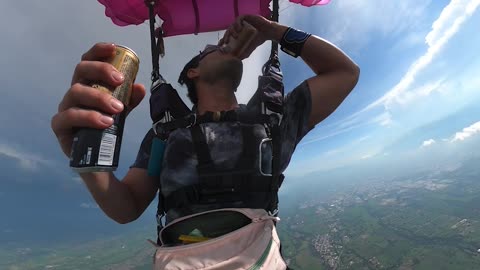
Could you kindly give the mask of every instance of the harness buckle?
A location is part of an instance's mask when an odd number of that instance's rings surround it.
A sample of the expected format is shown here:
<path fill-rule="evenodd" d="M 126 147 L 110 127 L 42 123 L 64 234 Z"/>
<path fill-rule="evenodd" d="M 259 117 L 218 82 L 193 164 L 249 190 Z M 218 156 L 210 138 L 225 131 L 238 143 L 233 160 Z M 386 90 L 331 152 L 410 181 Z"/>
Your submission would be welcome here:
<path fill-rule="evenodd" d="M 157 212 L 156 216 L 157 226 L 159 227 L 163 227 L 162 220 L 162 218 L 166 215 L 162 214 L 158 214 Z"/>
<path fill-rule="evenodd" d="M 195 113 L 194 113 L 189 116 L 190 120 L 189 118 L 190 122 L 189 120 L 190 124 L 187 126 L 186 127 L 186 128 L 190 128 L 196 124 L 197 122 L 197 114 Z M 193 114 L 193 118 L 192 116 Z"/>
<path fill-rule="evenodd" d="M 272 211 L 269 210 L 268 213 L 269 216 L 275 217 L 277 216 L 279 212 L 278 208 L 276 209 L 275 209 Z"/>
<path fill-rule="evenodd" d="M 155 135 L 158 136 L 157 128 L 158 124 L 161 124 L 161 120 L 159 121 L 158 121 L 153 124 L 152 123 L 152 128 L 154 132 Z"/>
<path fill-rule="evenodd" d="M 212 120 L 216 122 L 220 121 L 222 115 L 221 112 L 217 111 L 216 111 L 214 112 L 213 112 L 212 116 Z"/>
<path fill-rule="evenodd" d="M 263 144 L 270 142 L 272 142 L 272 139 L 270 138 L 263 138 L 259 145 L 259 162 L 258 167 L 259 165 L 259 171 L 262 176 L 272 176 L 272 173 L 265 173 L 262 169 L 262 159 L 263 161 L 262 148 Z"/>

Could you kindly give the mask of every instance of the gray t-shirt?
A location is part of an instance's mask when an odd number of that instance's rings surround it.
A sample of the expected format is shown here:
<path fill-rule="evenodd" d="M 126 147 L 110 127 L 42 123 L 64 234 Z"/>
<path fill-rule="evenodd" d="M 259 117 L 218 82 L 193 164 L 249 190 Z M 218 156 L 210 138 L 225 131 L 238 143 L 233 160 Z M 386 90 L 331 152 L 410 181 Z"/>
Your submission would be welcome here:
<path fill-rule="evenodd" d="M 198 183 L 198 175 L 196 169 L 198 162 L 193 144 L 190 130 L 186 128 L 179 128 L 170 133 L 167 143 L 162 164 L 162 171 L 160 177 L 160 190 L 165 197 L 177 189 Z M 285 96 L 283 119 L 281 123 L 282 154 L 280 161 L 281 172 L 286 169 L 297 144 L 309 131 L 308 122 L 311 110 L 311 97 L 307 82 L 305 81 Z M 243 141 L 242 136 L 241 124 L 234 122 L 211 122 L 200 125 L 205 136 L 212 159 L 217 167 L 226 169 L 234 167 L 241 154 Z M 131 167 L 147 169 L 149 160 L 152 141 L 154 137 L 153 131 L 149 130 L 140 147 L 136 160 Z M 259 161 L 253 164 L 258 164 L 257 172 L 271 173 L 271 144 L 265 143 L 259 147 L 258 155 L 253 157 Z M 267 137 L 265 129 L 262 125 L 256 125 L 254 129 L 254 136 L 259 143 Z M 171 210 L 167 212 L 167 222 L 184 215 Z M 240 106 L 241 110 L 247 109 L 246 106 Z M 209 209 L 200 209 L 197 211 L 203 211 Z"/>

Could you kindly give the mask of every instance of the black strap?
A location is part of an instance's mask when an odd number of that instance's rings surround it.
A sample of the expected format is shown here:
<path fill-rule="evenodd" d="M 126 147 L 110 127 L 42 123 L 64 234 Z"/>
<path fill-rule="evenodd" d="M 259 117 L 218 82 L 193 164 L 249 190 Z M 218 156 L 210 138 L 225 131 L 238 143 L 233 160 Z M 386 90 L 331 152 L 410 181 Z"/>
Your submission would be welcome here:
<path fill-rule="evenodd" d="M 198 160 L 198 164 L 197 168 L 200 173 L 206 171 L 206 172 L 210 171 L 215 170 L 213 161 L 211 157 L 209 148 L 204 134 L 201 129 L 200 125 L 194 125 L 191 129 L 190 128 L 194 147 Z"/>
<path fill-rule="evenodd" d="M 207 143 L 205 135 L 199 125 L 195 125 L 190 128 L 194 148 L 198 161 L 197 170 L 199 179 L 197 184 L 191 185 L 178 189 L 167 196 L 164 201 L 165 209 L 182 209 L 187 211 L 194 205 L 222 205 L 222 207 L 246 207 L 263 208 L 271 212 L 275 211 L 278 203 L 278 196 L 279 178 L 258 175 L 255 164 L 258 160 L 255 156 L 255 152 L 258 151 L 258 140 L 252 131 L 252 127 L 245 125 L 241 126 L 241 130 L 243 139 L 243 145 L 241 154 L 234 168 L 225 169 L 217 167 L 214 163 Z M 274 169 L 279 166 L 274 163 Z M 280 127 L 276 124 L 278 131 Z"/>
<path fill-rule="evenodd" d="M 239 159 L 236 166 L 238 168 L 245 169 L 254 168 L 256 167 L 254 163 L 256 162 L 255 154 L 258 150 L 255 137 L 251 127 L 243 125 L 241 128 L 243 140 L 243 144 L 241 157 Z"/>
<path fill-rule="evenodd" d="M 155 33 L 155 18 L 154 9 L 156 2 L 156 0 L 145 0 L 145 3 L 148 7 L 149 11 L 150 31 L 151 43 L 152 65 L 152 71 L 151 78 L 152 82 L 154 82 L 160 78 L 159 69 L 159 55 L 160 57 L 159 47 L 156 40 Z"/>
<path fill-rule="evenodd" d="M 200 23 L 200 19 L 198 5 L 197 0 L 192 0 L 192 5 L 194 10 L 195 16 L 195 29 L 194 34 L 198 34 L 199 32 Z"/>
<path fill-rule="evenodd" d="M 271 134 L 273 143 L 273 147 L 272 152 L 273 152 L 272 169 L 273 173 L 271 185 L 272 194 L 269 209 L 271 211 L 277 210 L 278 206 L 278 190 L 284 178 L 280 167 L 282 148 L 280 124 L 271 126 Z M 263 69 L 264 75 L 277 75 L 275 74 L 267 74 L 273 68 L 280 72 L 280 64 L 278 56 L 278 49 L 279 45 L 278 42 L 272 41 L 272 45 L 270 57 L 266 64 L 264 65 Z M 279 21 L 279 0 L 273 0 L 273 5 L 272 16 L 271 20 L 277 22 Z M 282 86 L 281 93 L 283 99 L 284 93 L 283 88 Z M 280 74 L 280 80 L 282 79 L 281 72 Z M 283 111 L 282 112 L 279 114 L 283 114 Z"/>
<path fill-rule="evenodd" d="M 215 122 L 237 122 L 248 124 L 267 124 L 272 125 L 277 123 L 277 118 L 275 115 L 271 115 L 259 114 L 255 112 L 239 112 L 230 111 L 226 112 L 223 112 L 218 116 L 211 112 L 208 112 L 200 116 L 196 116 L 195 114 L 191 114 L 185 117 L 173 120 L 169 122 L 163 123 L 159 123 L 153 126 L 157 135 L 162 138 L 167 135 L 172 131 L 179 128 L 185 128 L 204 123 Z"/>
<path fill-rule="evenodd" d="M 238 0 L 234 0 L 234 11 L 235 17 L 236 19 L 239 15 L 239 13 Z"/>
<path fill-rule="evenodd" d="M 159 237 L 160 235 L 160 231 L 161 231 L 163 227 L 162 220 L 160 220 L 164 217 L 165 213 L 165 200 L 161 190 L 159 186 L 158 195 L 158 200 L 156 217 L 157 221 L 157 245 L 161 245 L 161 242 Z"/>
<path fill-rule="evenodd" d="M 278 189 L 279 189 L 284 177 L 281 172 L 280 163 L 281 159 L 282 145 L 280 135 L 281 133 L 279 124 L 276 126 L 272 127 L 271 133 L 272 137 L 273 144 L 272 151 L 273 156 L 272 165 L 272 175 L 271 188 L 272 192 L 269 210 L 273 212 L 273 211 L 277 210 L 278 206 Z"/>
<path fill-rule="evenodd" d="M 166 209 L 175 209 L 188 208 L 194 205 L 198 205 L 219 204 L 223 207 L 230 207 L 227 203 L 242 202 L 246 205 L 236 207 L 244 207 L 263 208 L 269 211 L 270 195 L 272 191 L 270 188 L 270 183 L 271 177 L 267 176 L 257 176 L 245 177 L 244 173 L 234 174 L 228 172 L 224 173 L 229 174 L 232 181 L 225 181 L 219 177 L 210 177 L 204 182 L 197 184 L 187 186 L 177 189 L 164 198 Z M 266 200 L 261 199 L 259 204 L 250 200 L 252 194 L 259 195 L 264 193 Z"/>
<path fill-rule="evenodd" d="M 272 13 L 271 20 L 275 22 L 278 22 L 279 20 L 279 1 L 277 0 L 273 0 L 272 7 L 273 8 Z M 272 47 L 271 49 L 270 60 L 278 55 L 278 49 L 279 45 L 278 42 L 272 41 Z"/>

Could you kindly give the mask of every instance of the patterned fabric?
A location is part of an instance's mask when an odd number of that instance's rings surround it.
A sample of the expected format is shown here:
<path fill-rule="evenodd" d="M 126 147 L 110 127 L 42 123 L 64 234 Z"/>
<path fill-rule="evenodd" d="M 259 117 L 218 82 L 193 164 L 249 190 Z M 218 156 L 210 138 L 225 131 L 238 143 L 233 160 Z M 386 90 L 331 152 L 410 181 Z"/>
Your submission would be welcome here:
<path fill-rule="evenodd" d="M 163 161 L 160 179 L 161 193 L 165 196 L 182 187 L 198 183 L 196 167 L 198 163 L 192 140 L 190 130 L 186 128 L 181 128 L 172 132 L 168 139 Z M 285 170 L 289 163 L 297 144 L 309 132 L 308 121 L 311 110 L 311 97 L 307 82 L 305 81 L 285 97 L 284 113 L 281 125 L 282 150 L 281 161 L 281 172 Z M 236 163 L 242 151 L 242 139 L 241 124 L 233 122 L 214 122 L 201 124 L 202 131 L 204 132 L 211 156 L 217 166 L 223 168 L 232 168 Z M 131 167 L 147 169 L 151 146 L 154 135 L 151 129 L 145 137 L 141 145 L 135 162 Z M 260 150 L 254 158 L 259 160 L 254 164 L 258 164 L 260 174 L 260 168 L 264 172 L 271 172 L 271 144 L 263 144 Z M 254 133 L 258 141 L 267 137 L 265 129 L 262 125 L 255 125 Z M 182 216 L 188 213 L 177 213 L 171 209 L 167 214 L 167 222 Z M 245 105 L 241 105 L 239 110 L 249 110 Z M 200 213 L 209 209 L 198 209 Z"/>

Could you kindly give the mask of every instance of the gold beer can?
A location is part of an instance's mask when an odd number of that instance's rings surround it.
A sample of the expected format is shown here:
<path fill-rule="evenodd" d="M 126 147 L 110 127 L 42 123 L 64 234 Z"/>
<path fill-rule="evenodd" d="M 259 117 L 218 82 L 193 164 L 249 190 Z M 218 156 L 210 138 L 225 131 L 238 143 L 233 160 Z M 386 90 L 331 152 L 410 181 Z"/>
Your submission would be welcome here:
<path fill-rule="evenodd" d="M 106 129 L 81 128 L 76 132 L 73 140 L 72 151 L 70 159 L 70 166 L 74 171 L 82 173 L 86 172 L 113 171 L 118 167 L 121 146 L 125 121 L 129 105 L 133 85 L 135 81 L 139 68 L 139 58 L 135 52 L 129 48 L 121 45 L 116 45 L 115 55 L 110 59 L 107 62 L 113 65 L 124 77 L 123 83 L 117 87 L 113 87 L 101 84 L 93 84 L 92 87 L 110 94 L 124 104 L 124 110 L 119 114 L 113 116 L 114 122 L 112 126 Z"/>

